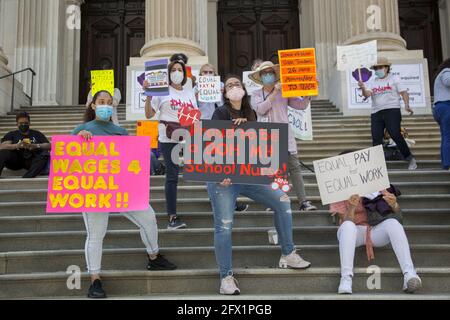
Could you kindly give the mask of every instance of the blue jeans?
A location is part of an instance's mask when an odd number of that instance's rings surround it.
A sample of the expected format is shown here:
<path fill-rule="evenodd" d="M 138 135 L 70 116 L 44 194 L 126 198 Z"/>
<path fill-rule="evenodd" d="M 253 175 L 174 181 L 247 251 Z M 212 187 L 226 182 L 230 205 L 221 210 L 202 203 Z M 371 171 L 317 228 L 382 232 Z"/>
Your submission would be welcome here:
<path fill-rule="evenodd" d="M 175 143 L 160 143 L 162 153 L 163 153 L 166 170 L 165 192 L 166 204 L 167 213 L 169 216 L 177 214 L 177 210 L 176 206 L 177 200 L 177 191 L 179 171 L 179 166 L 172 162 L 171 154 L 173 149 L 177 144 Z"/>
<path fill-rule="evenodd" d="M 239 195 L 245 196 L 270 208 L 275 211 L 274 219 L 277 232 L 283 255 L 290 255 L 294 250 L 292 224 L 292 217 L 291 204 L 288 196 L 280 190 L 272 190 L 270 186 L 238 184 L 232 185 L 228 187 L 224 187 L 216 183 L 208 183 L 207 186 L 208 193 L 211 200 L 214 216 L 214 222 L 215 228 L 214 241 L 216 261 L 219 267 L 221 279 L 233 274 L 232 267 L 232 229 L 236 200 Z"/>
<path fill-rule="evenodd" d="M 156 175 L 156 171 L 159 169 L 160 165 L 160 164 L 155 154 L 156 153 L 151 152 L 151 174 L 152 176 Z"/>
<path fill-rule="evenodd" d="M 440 126 L 441 134 L 441 153 L 442 165 L 445 170 L 448 170 L 450 167 L 450 101 L 446 101 L 444 102 L 440 102 L 436 103 L 433 109 L 433 114 L 435 119 Z"/>

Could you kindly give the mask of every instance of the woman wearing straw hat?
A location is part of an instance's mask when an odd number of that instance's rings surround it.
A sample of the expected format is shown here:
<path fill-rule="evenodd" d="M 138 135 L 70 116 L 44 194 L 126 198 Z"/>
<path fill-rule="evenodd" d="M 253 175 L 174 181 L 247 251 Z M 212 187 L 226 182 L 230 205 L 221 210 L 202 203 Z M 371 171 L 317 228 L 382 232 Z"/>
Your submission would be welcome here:
<path fill-rule="evenodd" d="M 279 65 L 275 65 L 270 61 L 264 61 L 253 73 L 249 75 L 250 79 L 259 84 L 263 85 L 263 88 L 254 92 L 251 98 L 251 102 L 252 108 L 257 112 L 259 122 L 289 123 L 288 114 L 288 106 L 294 109 L 303 110 L 307 108 L 310 102 L 310 98 L 292 98 L 288 99 L 282 97 L 280 81 L 280 70 Z M 288 168 L 291 182 L 297 197 L 300 203 L 300 211 L 307 211 L 318 210 L 306 198 L 306 193 L 302 175 L 300 163 L 297 154 L 297 144 L 292 129 L 289 125 L 289 149 Z"/>
<path fill-rule="evenodd" d="M 405 160 L 409 163 L 408 170 L 417 170 L 417 163 L 401 133 L 401 125 L 402 117 L 401 112 L 400 97 L 404 99 L 406 111 L 413 115 L 413 111 L 409 105 L 409 95 L 406 88 L 401 84 L 399 79 L 390 73 L 392 64 L 385 57 L 379 57 L 377 64 L 374 65 L 370 68 L 375 71 L 376 76 L 369 84 L 368 89 L 360 80 L 359 85 L 365 98 L 372 97 L 372 105 L 371 126 L 373 145 L 375 146 L 383 144 L 384 129 L 386 129 L 398 147 Z"/>

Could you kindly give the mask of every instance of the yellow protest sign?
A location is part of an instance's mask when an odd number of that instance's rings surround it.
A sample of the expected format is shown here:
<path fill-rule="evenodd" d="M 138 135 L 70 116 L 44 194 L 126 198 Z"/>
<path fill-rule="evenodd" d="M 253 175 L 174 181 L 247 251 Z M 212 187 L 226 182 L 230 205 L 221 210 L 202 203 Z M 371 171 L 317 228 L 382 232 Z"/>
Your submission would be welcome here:
<path fill-rule="evenodd" d="M 158 134 L 159 136 L 158 128 L 159 122 L 157 121 L 138 121 L 137 124 L 137 136 L 147 136 L 151 137 L 151 148 L 153 149 L 158 148 Z"/>
<path fill-rule="evenodd" d="M 103 90 L 108 91 L 113 97 L 114 95 L 114 87 L 115 89 L 114 80 L 114 70 L 92 70 L 91 73 L 92 95 L 94 95 L 98 92 Z"/>
<path fill-rule="evenodd" d="M 283 97 L 288 98 L 302 96 L 316 96 L 319 94 L 318 90 L 316 57 L 314 48 L 307 48 L 305 49 L 282 50 L 278 51 L 280 64 L 280 72 Z"/>

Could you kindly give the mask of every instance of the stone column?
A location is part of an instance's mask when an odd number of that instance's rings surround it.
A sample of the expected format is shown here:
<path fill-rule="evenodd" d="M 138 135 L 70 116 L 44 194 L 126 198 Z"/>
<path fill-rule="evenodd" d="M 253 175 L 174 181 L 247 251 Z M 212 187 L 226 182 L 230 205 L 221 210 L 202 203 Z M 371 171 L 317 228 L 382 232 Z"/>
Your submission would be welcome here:
<path fill-rule="evenodd" d="M 4 55 L 2 47 L 0 45 L 0 68 L 6 69 L 7 71 L 8 60 L 6 56 Z"/>
<path fill-rule="evenodd" d="M 146 0 L 146 43 L 141 52 L 141 57 L 162 57 L 169 56 L 174 52 L 183 52 L 189 56 L 204 56 L 207 48 L 202 48 L 201 41 L 203 35 L 200 31 L 201 28 L 206 29 L 206 25 L 202 25 L 202 18 L 206 20 L 207 16 L 207 0 Z"/>
<path fill-rule="evenodd" d="M 357 44 L 377 39 L 379 51 L 397 51 L 406 50 L 406 42 L 400 35 L 398 0 L 341 0 L 338 13 L 339 25 L 339 32 L 343 45 Z"/>

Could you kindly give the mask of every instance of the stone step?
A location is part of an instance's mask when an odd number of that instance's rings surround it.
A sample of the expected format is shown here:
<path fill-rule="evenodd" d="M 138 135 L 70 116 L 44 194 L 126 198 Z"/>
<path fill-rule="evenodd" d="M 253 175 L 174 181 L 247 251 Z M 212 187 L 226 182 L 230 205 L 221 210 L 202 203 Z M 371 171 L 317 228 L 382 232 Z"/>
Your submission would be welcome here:
<path fill-rule="evenodd" d="M 109 296 L 106 300 L 110 301 L 137 300 L 146 301 L 150 300 L 157 301 L 161 300 L 194 301 L 211 301 L 215 300 L 236 301 L 318 301 L 330 300 L 345 301 L 365 301 L 369 300 L 374 301 L 402 301 L 406 299 L 416 301 L 445 301 L 450 300 L 450 295 L 443 293 L 435 293 L 431 294 L 423 293 L 417 293 L 405 297 L 405 293 L 372 293 L 366 294 L 355 294 L 349 295 L 327 294 L 305 294 L 301 293 L 268 295 L 262 294 L 258 295 L 248 294 L 243 294 L 236 296 L 220 296 L 212 294 L 208 295 L 179 295 L 175 294 L 171 295 L 154 295 L 128 296 L 120 295 Z M 90 299 L 81 297 L 50 297 L 44 300 L 91 300 Z M 45 298 L 32 298 L 28 300 L 42 300 Z"/>
<path fill-rule="evenodd" d="M 403 209 L 418 209 L 416 208 L 429 209 L 433 208 L 440 209 L 447 209 L 450 199 L 450 194 L 434 195 L 419 194 L 417 195 L 403 195 L 399 198 L 399 202 Z M 30 201 L 28 202 L 16 202 L 0 203 L 0 216 L 26 216 L 41 215 L 45 214 L 46 201 Z M 205 198 L 187 199 L 179 198 L 177 203 L 179 213 L 188 212 L 211 212 L 211 204 L 209 198 Z M 153 198 L 149 201 L 156 212 L 166 212 L 166 202 L 164 198 Z M 249 199 L 242 197 L 237 201 L 249 203 L 254 211 L 261 211 L 266 209 L 263 205 L 256 203 Z M 321 210 L 327 210 L 328 206 L 321 205 L 319 196 L 309 196 L 308 198 Z M 297 203 L 297 199 L 291 198 L 294 208 Z"/>
<path fill-rule="evenodd" d="M 84 250 L 72 250 L 37 251 L 25 252 L 7 252 L 0 255 L 0 275 L 11 274 L 42 273 L 58 272 L 65 271 L 70 265 L 77 265 L 83 270 L 86 264 Z M 215 269 L 217 265 L 215 260 L 214 247 L 176 247 L 174 248 L 161 248 L 161 252 L 172 262 L 176 264 L 180 270 L 193 269 Z M 233 268 L 276 268 L 281 254 L 279 246 L 261 245 L 262 246 L 233 247 Z M 145 249 L 139 248 L 130 248 L 128 249 L 107 249 L 103 251 L 102 260 L 102 269 L 106 271 L 137 270 L 144 269 L 148 261 Z M 415 268 L 438 267 L 447 267 L 450 259 L 450 245 L 411 245 L 411 253 Z M 296 247 L 303 258 L 311 262 L 314 268 L 340 268 L 339 245 L 309 245 Z M 366 268 L 371 265 L 377 265 L 386 268 L 398 268 L 398 261 L 391 247 L 375 248 L 375 259 L 368 263 L 365 247 L 356 248 L 355 263 L 355 268 Z"/>
<path fill-rule="evenodd" d="M 426 169 L 413 171 L 394 169 L 393 170 L 389 169 L 389 177 L 392 183 L 409 182 L 445 182 L 450 181 L 450 172 L 442 170 L 436 170 Z M 0 181 L 0 190 L 41 189 L 47 188 L 48 184 L 48 177 L 40 177 L 32 179 L 23 179 L 16 176 L 7 176 L 13 173 L 17 173 L 19 176 L 25 172 L 24 170 L 18 171 L 12 171 L 5 169 L 3 175 L 4 176 Z M 315 174 L 302 167 L 303 172 L 302 173 L 305 183 L 315 183 L 316 181 Z M 150 179 L 150 186 L 164 186 L 165 180 L 165 176 L 152 176 Z M 184 181 L 182 174 L 179 177 L 179 186 L 189 186 L 206 185 L 202 182 L 198 182 Z M 419 166 L 440 166 L 440 161 L 428 162 L 419 162 Z M 388 162 L 388 167 L 405 166 L 405 162 L 401 161 L 394 162 Z M 308 167 L 313 167 L 311 163 L 305 163 Z"/>
<path fill-rule="evenodd" d="M 110 296 L 167 295 L 208 295 L 217 294 L 217 299 L 222 298 L 218 294 L 219 285 L 217 269 L 209 270 L 185 270 L 157 272 L 141 271 L 110 271 L 102 274 L 105 289 Z M 315 268 L 299 271 L 262 268 L 260 269 L 234 269 L 242 294 L 264 295 L 293 294 L 332 294 L 336 292 L 339 284 L 339 268 Z M 70 297 L 85 297 L 89 284 L 89 276 L 83 272 L 81 290 L 68 290 L 67 285 L 67 275 L 64 271 L 57 273 L 49 273 L 4 275 L 0 276 L 0 298 L 5 298 Z M 356 268 L 353 283 L 353 289 L 356 294 L 381 293 L 400 293 L 403 285 L 403 276 L 398 268 L 381 268 L 381 290 L 374 291 L 367 288 L 367 281 L 370 276 L 365 268 Z M 440 295 L 450 290 L 450 268 L 419 268 L 418 271 L 422 279 L 423 287 L 421 293 Z M 405 299 L 410 296 L 405 295 Z"/>
<path fill-rule="evenodd" d="M 58 250 L 83 249 L 86 238 L 86 231 L 70 231 L 65 232 L 9 233 L 0 234 L 0 252 L 19 251 Z M 171 230 L 160 229 L 159 234 L 159 246 L 164 247 L 185 247 L 212 246 L 214 235 L 213 229 L 203 228 L 199 229 Z M 294 241 L 296 245 L 333 245 L 337 243 L 337 226 L 331 226 L 309 227 L 293 227 Z M 450 244 L 450 225 L 428 226 L 422 225 L 420 226 L 405 226 L 406 233 L 410 244 Z M 109 230 L 105 239 L 104 249 L 129 248 L 135 248 L 143 245 L 138 230 Z M 268 228 L 233 228 L 233 246 L 259 246 L 268 244 Z"/>
<path fill-rule="evenodd" d="M 428 194 L 450 194 L 450 181 L 440 182 L 432 181 L 434 182 L 400 182 L 395 184 L 401 191 L 403 195 L 412 194 L 419 194 L 423 193 Z M 19 190 L 15 189 L 4 190 L 0 190 L 0 202 L 24 202 L 47 201 L 47 188 L 43 189 L 23 189 Z M 203 198 L 208 196 L 206 185 L 202 184 L 203 185 L 197 185 L 179 186 L 178 191 L 183 198 Z M 150 188 L 150 196 L 153 198 L 165 198 L 165 186 L 155 186 L 155 185 Z M 319 196 L 319 192 L 317 184 L 310 184 L 306 183 L 305 186 L 307 196 Z M 294 198 L 295 193 L 292 189 L 288 194 Z"/>
<path fill-rule="evenodd" d="M 0 233 L 48 232 L 67 231 L 85 231 L 85 225 L 81 213 L 75 214 L 48 215 L 36 216 L 8 216 L 0 217 Z M 450 225 L 450 209 L 404 209 L 403 216 L 405 225 Z M 274 227 L 273 213 L 265 211 L 254 211 L 251 206 L 249 211 L 242 213 L 235 213 L 234 218 L 234 227 L 240 228 L 253 227 L 265 227 L 270 228 Z M 324 210 L 305 213 L 293 210 L 293 226 L 332 226 L 337 223 L 337 219 L 331 216 L 329 212 Z M 211 228 L 213 225 L 213 216 L 211 212 L 187 212 L 183 214 L 183 219 L 190 228 Z M 135 225 L 121 214 L 110 214 L 108 230 L 123 230 L 136 229 Z M 156 213 L 160 228 L 162 229 L 166 226 L 167 216 L 165 213 Z"/>

